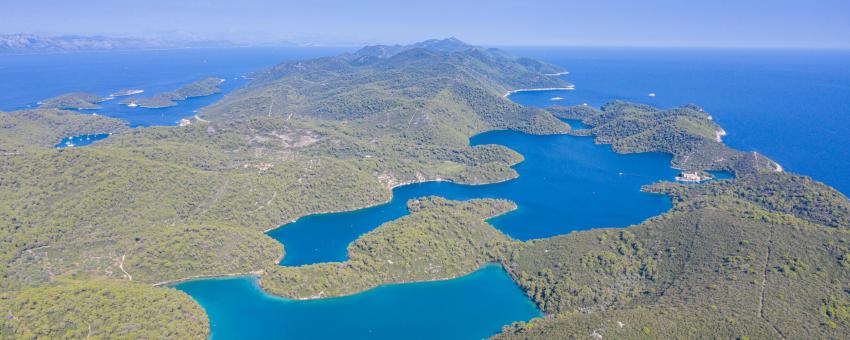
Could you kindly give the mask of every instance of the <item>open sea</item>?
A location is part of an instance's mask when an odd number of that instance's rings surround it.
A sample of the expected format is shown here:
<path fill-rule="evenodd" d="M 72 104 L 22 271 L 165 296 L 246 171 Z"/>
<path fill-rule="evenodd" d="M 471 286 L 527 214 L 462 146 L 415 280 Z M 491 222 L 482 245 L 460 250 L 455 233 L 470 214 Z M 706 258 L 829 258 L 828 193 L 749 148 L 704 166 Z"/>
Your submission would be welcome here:
<path fill-rule="evenodd" d="M 517 103 L 536 106 L 586 104 L 598 106 L 616 98 L 666 107 L 694 103 L 708 110 L 729 134 L 724 141 L 737 149 L 758 151 L 780 163 L 786 170 L 810 176 L 850 194 L 850 51 L 792 50 L 630 49 L 596 48 L 509 48 L 514 54 L 549 61 L 571 71 L 562 78 L 576 85 L 573 91 L 521 92 L 509 97 Z M 507 198 L 516 201 L 519 209 L 488 221 L 511 237 L 523 240 L 556 235 L 586 228 L 627 226 L 669 209 L 669 198 L 640 192 L 640 185 L 671 178 L 676 172 L 669 168 L 669 156 L 660 154 L 616 155 L 605 145 L 594 145 L 589 137 L 555 136 L 532 136 L 504 130 L 475 135 L 470 144 L 503 144 L 523 154 L 527 160 L 515 166 L 520 178 L 491 185 L 469 186 L 446 183 L 422 183 L 396 188 L 391 203 L 344 213 L 311 215 L 268 233 L 288 249 L 282 266 L 345 260 L 345 246 L 361 234 L 405 214 L 405 199 L 429 194 L 458 199 L 485 197 Z M 499 331 L 503 325 L 541 315 L 499 266 L 490 265 L 464 277 L 438 282 L 387 285 L 347 297 L 309 301 L 288 300 L 264 294 L 252 277 L 194 280 L 173 286 L 191 295 L 208 312 L 214 339 L 286 337 L 336 338 L 410 338 L 413 333 L 422 338 L 482 338 Z M 209 75 L 226 79 L 222 94 L 188 100 L 168 109 L 141 109 L 106 103 L 100 111 L 81 111 L 125 119 L 131 127 L 173 124 L 243 83 L 247 74 L 283 61 L 338 54 L 346 49 L 293 48 L 289 49 L 245 48 L 0 56 L 0 111 L 32 107 L 40 100 L 76 90 L 106 95 L 121 89 L 145 89 L 143 96 L 170 90 Z M 87 135 L 57 140 L 57 147 L 95 143 L 107 135 Z"/>
<path fill-rule="evenodd" d="M 846 195 L 850 193 L 850 50 L 717 49 L 565 48 L 508 48 L 513 54 L 544 60 L 563 67 L 571 73 L 561 77 L 577 86 L 574 91 L 528 92 L 511 96 L 512 100 L 527 105 L 546 106 L 555 104 L 566 105 L 587 103 L 597 107 L 611 100 L 619 99 L 665 107 L 694 103 L 708 111 L 729 134 L 723 140 L 731 147 L 747 151 L 757 151 L 780 163 L 785 170 L 810 176 L 837 189 Z M 552 101 L 556 96 L 564 99 Z"/>

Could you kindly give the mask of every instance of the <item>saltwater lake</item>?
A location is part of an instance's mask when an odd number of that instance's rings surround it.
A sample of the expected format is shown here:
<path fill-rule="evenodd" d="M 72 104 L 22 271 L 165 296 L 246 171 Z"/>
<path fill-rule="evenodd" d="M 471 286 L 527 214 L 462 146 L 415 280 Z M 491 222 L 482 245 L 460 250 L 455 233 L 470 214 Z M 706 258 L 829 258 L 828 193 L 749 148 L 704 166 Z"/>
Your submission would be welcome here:
<path fill-rule="evenodd" d="M 511 99 L 524 105 L 587 104 L 597 106 L 615 98 L 667 107 L 693 102 L 709 111 L 729 134 L 724 140 L 736 149 L 760 151 L 790 170 L 814 177 L 848 193 L 850 182 L 850 51 L 591 49 L 510 49 L 516 54 L 550 61 L 571 71 L 562 77 L 576 85 L 575 91 L 528 92 L 511 95 Z M 481 186 L 467 186 L 448 183 L 424 183 L 395 188 L 392 202 L 352 212 L 309 216 L 268 233 L 285 244 L 287 252 L 283 265 L 345 260 L 345 246 L 361 234 L 405 214 L 405 200 L 425 195 L 438 195 L 455 199 L 494 197 L 515 200 L 520 209 L 489 221 L 513 238 L 525 240 L 594 227 L 616 227 L 638 222 L 670 208 L 668 198 L 639 192 L 640 185 L 672 177 L 676 172 L 669 168 L 669 156 L 657 154 L 615 155 L 608 146 L 594 145 L 589 137 L 533 136 L 499 130 L 474 137 L 470 144 L 503 144 L 525 155 L 525 161 L 514 167 L 521 176 L 513 181 Z M 175 285 L 198 301 L 209 314 L 214 338 L 291 337 L 336 338 L 408 338 L 415 333 L 430 338 L 481 338 L 498 331 L 503 324 L 533 318 L 538 312 L 498 266 L 489 266 L 467 276 L 449 281 L 382 286 L 350 297 L 295 302 L 263 294 L 252 277 L 200 280 Z M 145 89 L 143 96 L 174 89 L 206 76 L 225 77 L 224 92 L 244 83 L 244 75 L 282 61 L 338 54 L 342 49 L 245 49 L 85 53 L 0 57 L 0 110 L 31 108 L 37 101 L 66 92 L 82 91 L 105 95 L 121 89 Z M 172 125 L 219 98 L 222 94 L 189 100 L 167 109 L 126 108 L 109 101 L 102 110 L 89 111 L 126 120 L 130 126 Z M 103 136 L 85 137 L 58 142 L 81 145 Z"/>
<path fill-rule="evenodd" d="M 314 339 L 482 339 L 496 332 L 504 325 L 519 320 L 528 320 L 541 314 L 499 266 L 489 265 L 471 274 L 453 280 L 407 284 L 387 285 L 346 297 L 301 301 L 282 299 L 262 292 L 254 277 L 243 277 L 199 280 L 180 283 L 174 287 L 189 294 L 204 307 L 210 319 L 213 339 L 267 339 L 271 338 Z"/>
<path fill-rule="evenodd" d="M 407 214 L 406 203 L 409 199 L 432 195 L 461 200 L 476 198 L 505 198 L 517 203 L 518 209 L 490 220 L 491 224 L 513 238 L 523 240 L 547 237 L 584 229 L 604 227 L 625 227 L 666 211 L 672 206 L 667 196 L 641 192 L 640 186 L 662 180 L 672 180 L 678 172 L 670 168 L 670 155 L 651 153 L 622 155 L 614 153 L 608 145 L 594 145 L 593 138 L 562 135 L 538 136 L 509 131 L 493 131 L 474 136 L 471 140 L 471 145 L 498 144 L 506 146 L 524 155 L 524 161 L 513 168 L 520 174 L 517 179 L 489 185 L 462 185 L 446 182 L 431 182 L 406 185 L 394 188 L 392 200 L 385 204 L 349 212 L 310 215 L 267 233 L 284 244 L 286 254 L 281 265 L 295 265 L 346 260 L 346 246 L 361 235 L 387 222 Z"/>
<path fill-rule="evenodd" d="M 847 194 L 850 188 L 850 50 L 836 50 L 601 48 L 549 48 L 505 48 L 514 54 L 548 61 L 566 68 L 571 73 L 562 77 L 576 85 L 576 91 L 532 92 L 512 96 L 513 100 L 527 105 L 576 104 L 587 103 L 596 107 L 615 98 L 667 107 L 694 102 L 709 111 L 729 134 L 725 139 L 726 144 L 742 150 L 758 151 L 782 164 L 785 169 L 813 177 Z M 226 92 L 242 82 L 241 76 L 283 61 L 334 55 L 355 48 L 237 48 L 233 49 L 195 49 L 137 52 L 110 52 L 31 55 L 0 55 L 0 111 L 32 107 L 40 100 L 65 93 L 79 91 L 105 95 L 121 89 L 144 89 L 142 96 L 172 90 L 206 76 L 215 76 L 227 79 L 223 87 Z M 182 102 L 177 107 L 158 109 L 131 108 L 105 103 L 111 109 L 97 113 L 126 119 L 130 126 L 172 125 L 219 97 L 215 95 Z M 552 97 L 563 97 L 558 101 L 551 101 Z"/>

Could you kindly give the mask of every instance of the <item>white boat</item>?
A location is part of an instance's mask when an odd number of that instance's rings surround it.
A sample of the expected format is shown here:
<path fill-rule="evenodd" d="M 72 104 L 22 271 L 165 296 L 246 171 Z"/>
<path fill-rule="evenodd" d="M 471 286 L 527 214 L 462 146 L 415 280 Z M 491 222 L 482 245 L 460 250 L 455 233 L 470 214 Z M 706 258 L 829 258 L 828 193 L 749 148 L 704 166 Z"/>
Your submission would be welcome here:
<path fill-rule="evenodd" d="M 114 93 L 110 94 L 110 97 L 117 97 L 134 95 L 144 93 L 144 90 L 136 89 L 133 89 L 129 90 L 124 90 Z"/>

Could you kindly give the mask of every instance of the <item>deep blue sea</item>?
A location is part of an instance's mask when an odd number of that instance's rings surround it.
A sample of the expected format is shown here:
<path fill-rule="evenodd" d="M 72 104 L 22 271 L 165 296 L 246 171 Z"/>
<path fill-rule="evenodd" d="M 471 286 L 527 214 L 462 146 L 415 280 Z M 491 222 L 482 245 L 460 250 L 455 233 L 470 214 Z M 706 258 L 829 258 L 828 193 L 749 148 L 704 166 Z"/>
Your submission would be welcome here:
<path fill-rule="evenodd" d="M 100 52 L 26 55 L 0 55 L 0 109 L 5 111 L 36 107 L 38 101 L 69 92 L 88 92 L 106 97 L 112 93 L 125 89 L 142 89 L 144 93 L 128 97 L 120 97 L 99 104 L 104 108 L 97 110 L 82 110 L 81 113 L 96 114 L 124 119 L 132 127 L 160 125 L 176 125 L 181 118 L 193 117 L 195 110 L 208 105 L 219 99 L 223 94 L 245 83 L 244 76 L 251 72 L 263 69 L 283 61 L 305 59 L 339 54 L 351 49 L 331 48 L 234 48 L 230 49 L 189 49 L 119 52 Z M 227 80 L 221 85 L 222 93 L 179 101 L 177 106 L 158 109 L 149 109 L 120 105 L 119 101 L 127 98 L 152 96 L 158 93 L 173 91 L 181 86 L 208 76 L 221 78 Z"/>
<path fill-rule="evenodd" d="M 563 67 L 571 73 L 561 77 L 577 86 L 575 91 L 531 92 L 510 96 L 513 100 L 528 105 L 545 106 L 555 104 L 565 105 L 587 103 L 596 107 L 615 98 L 666 107 L 695 103 L 709 112 L 728 133 L 723 141 L 737 149 L 760 152 L 781 164 L 786 170 L 810 176 L 850 195 L 850 50 L 714 49 L 567 48 L 508 48 L 515 54 L 547 61 Z M 565 99 L 552 101 L 553 96 Z"/>
<path fill-rule="evenodd" d="M 729 134 L 724 141 L 738 149 L 759 151 L 783 165 L 788 170 L 812 176 L 848 194 L 850 183 L 850 51 L 527 48 L 515 49 L 514 54 L 551 61 L 571 71 L 562 78 L 577 85 L 574 91 L 531 92 L 514 94 L 509 98 L 524 105 L 582 104 L 597 106 L 616 98 L 668 107 L 694 102 L 710 112 Z M 498 130 L 473 137 L 472 145 L 495 143 L 505 145 L 525 155 L 525 161 L 515 166 L 520 178 L 502 183 L 472 187 L 447 183 L 423 183 L 396 188 L 391 203 L 345 213 L 308 216 L 268 233 L 284 243 L 286 250 L 283 266 L 345 259 L 345 246 L 359 235 L 405 214 L 405 200 L 429 194 L 458 199 L 497 197 L 516 201 L 518 210 L 490 220 L 493 225 L 516 239 L 544 237 L 586 228 L 627 226 L 670 208 L 668 198 L 639 192 L 640 185 L 672 177 L 676 172 L 669 168 L 669 156 L 658 154 L 616 155 L 606 145 L 593 145 L 590 137 L 534 136 Z M 498 331 L 501 325 L 539 315 L 537 311 L 499 267 L 490 266 L 468 276 L 448 281 L 384 286 L 348 297 L 310 301 L 293 301 L 267 296 L 250 277 L 190 281 L 175 285 L 198 301 L 208 312 L 215 338 L 297 337 L 322 338 L 408 338 L 419 334 L 428 338 L 481 338 Z M 208 75 L 226 79 L 225 93 L 245 82 L 244 75 L 282 61 L 337 54 L 341 49 L 280 49 L 250 48 L 0 56 L 0 111 L 32 107 L 37 101 L 67 92 L 82 91 L 105 95 L 121 89 L 145 89 L 147 95 L 170 90 Z M 85 111 L 125 119 L 130 126 L 171 125 L 219 98 L 222 94 L 189 100 L 169 109 L 128 108 L 107 102 L 103 110 Z M 58 141 L 81 145 L 103 136 Z"/>

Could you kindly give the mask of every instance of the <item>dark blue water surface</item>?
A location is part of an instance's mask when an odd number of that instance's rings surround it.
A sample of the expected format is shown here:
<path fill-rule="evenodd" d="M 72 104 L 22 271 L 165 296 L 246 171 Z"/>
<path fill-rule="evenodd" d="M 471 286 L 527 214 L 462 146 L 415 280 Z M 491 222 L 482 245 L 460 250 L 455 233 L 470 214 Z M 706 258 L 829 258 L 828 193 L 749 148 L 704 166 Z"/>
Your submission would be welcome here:
<path fill-rule="evenodd" d="M 55 145 L 56 148 L 75 147 L 84 146 L 89 145 L 95 142 L 106 138 L 110 136 L 110 134 L 85 134 L 87 135 L 82 135 L 63 138 L 60 142 Z"/>
<path fill-rule="evenodd" d="M 723 140 L 733 148 L 760 152 L 778 162 L 787 170 L 811 176 L 850 195 L 850 80 L 850 50 L 705 49 L 571 48 L 508 48 L 514 54 L 545 60 L 564 67 L 571 73 L 561 77 L 577 86 L 575 91 L 526 92 L 512 95 L 511 99 L 522 104 L 539 106 L 583 104 L 598 106 L 613 99 L 620 99 L 667 107 L 691 103 L 697 104 L 713 115 L 717 122 L 730 134 Z M 552 101 L 553 96 L 565 99 Z"/>
<path fill-rule="evenodd" d="M 38 101 L 69 92 L 90 92 L 104 97 L 123 89 L 143 89 L 145 93 L 127 97 L 121 97 L 101 103 L 104 109 L 83 111 L 126 120 L 131 127 L 159 125 L 175 125 L 180 119 L 193 116 L 195 110 L 213 103 L 225 93 L 245 83 L 244 75 L 273 65 L 279 62 L 339 54 L 350 49 L 330 48 L 234 48 L 230 49 L 191 49 L 123 52 L 106 52 L 22 55 L 0 55 L 0 110 L 11 110 L 35 107 Z M 162 92 L 173 91 L 181 86 L 208 76 L 218 77 L 227 80 L 221 85 L 222 93 L 178 102 L 177 106 L 158 109 L 149 109 L 119 105 L 120 101 L 127 98 L 151 96 Z"/>
<path fill-rule="evenodd" d="M 310 215 L 271 231 L 269 235 L 283 243 L 286 254 L 281 264 L 294 265 L 345 260 L 347 245 L 361 235 L 384 223 L 407 214 L 406 201 L 412 198 L 434 195 L 452 199 L 491 198 L 510 199 L 518 205 L 518 209 L 490 220 L 491 224 L 513 238 L 524 240 L 564 234 L 574 230 L 604 227 L 625 227 L 668 210 L 672 206 L 668 197 L 639 191 L 641 186 L 660 180 L 672 180 L 678 172 L 669 167 L 670 155 L 655 153 L 620 155 L 613 152 L 609 145 L 595 145 L 592 138 L 561 135 L 536 136 L 512 131 L 493 131 L 473 137 L 470 144 L 502 144 L 520 153 L 526 158 L 514 168 L 520 174 L 517 179 L 489 185 L 462 185 L 446 182 L 432 182 L 407 185 L 395 188 L 392 200 L 385 204 L 349 212 Z"/>
<path fill-rule="evenodd" d="M 254 277 L 243 277 L 199 280 L 176 284 L 176 288 L 189 294 L 204 307 L 210 319 L 212 339 L 477 339 L 485 338 L 499 331 L 501 326 L 520 320 L 528 320 L 541 314 L 499 266 L 489 265 L 471 274 L 453 280 L 383 286 L 354 295 L 344 297 L 303 301 L 285 299 L 269 295 L 261 290 Z"/>
<path fill-rule="evenodd" d="M 607 49 L 522 48 L 510 50 L 516 54 L 546 60 L 567 68 L 572 73 L 561 77 L 577 85 L 574 91 L 524 92 L 509 98 L 524 105 L 587 104 L 597 106 L 616 98 L 668 107 L 693 102 L 709 110 L 729 134 L 726 142 L 738 149 L 759 151 L 781 163 L 786 169 L 815 177 L 847 193 L 850 187 L 850 51 Z M 521 177 L 498 184 L 470 186 L 447 183 L 426 183 L 397 187 L 390 203 L 345 213 L 311 215 L 268 233 L 285 244 L 284 266 L 346 259 L 345 246 L 367 231 L 406 214 L 405 201 L 430 194 L 455 199 L 494 197 L 514 200 L 519 209 L 489 221 L 496 227 L 513 237 L 522 240 L 567 233 L 578 229 L 625 226 L 662 212 L 671 206 L 667 197 L 639 192 L 640 185 L 663 179 L 672 179 L 676 172 L 669 168 L 669 156 L 660 154 L 615 155 L 606 145 L 594 145 L 590 137 L 536 136 L 498 130 L 473 137 L 471 145 L 498 143 L 522 153 L 526 160 L 514 167 Z M 250 277 L 190 281 L 175 286 L 189 294 L 208 311 L 214 338 L 481 338 L 498 331 L 502 325 L 540 315 L 499 267 L 489 266 L 468 276 L 448 281 L 384 286 L 349 297 L 303 301 L 281 299 L 264 294 Z M 25 56 L 0 56 L 0 110 L 24 109 L 43 99 L 67 92 L 82 91 L 106 95 L 121 89 L 145 89 L 147 95 L 170 90 L 208 75 L 226 79 L 225 92 L 244 82 L 243 75 L 281 61 L 336 54 L 337 49 L 250 49 L 85 53 Z M 130 126 L 171 125 L 222 96 L 218 95 L 181 101 L 177 107 L 162 109 L 127 108 L 108 101 L 97 113 L 127 120 Z"/>

